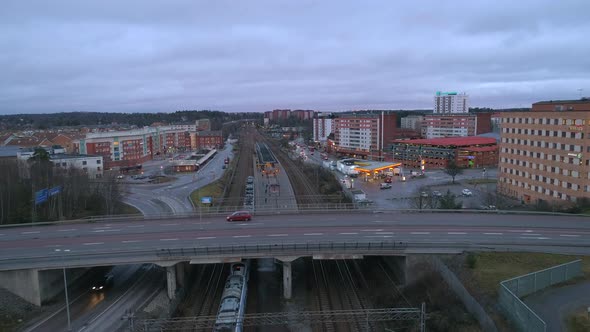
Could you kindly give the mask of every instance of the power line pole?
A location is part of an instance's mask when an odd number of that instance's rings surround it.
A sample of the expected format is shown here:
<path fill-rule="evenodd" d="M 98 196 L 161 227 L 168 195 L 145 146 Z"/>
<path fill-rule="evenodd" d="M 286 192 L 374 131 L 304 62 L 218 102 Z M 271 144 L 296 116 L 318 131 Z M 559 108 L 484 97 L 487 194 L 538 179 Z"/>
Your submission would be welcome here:
<path fill-rule="evenodd" d="M 425 302 L 422 302 L 421 306 L 420 321 L 420 332 L 426 332 L 425 321 L 425 317 L 426 313 L 425 312 Z"/>

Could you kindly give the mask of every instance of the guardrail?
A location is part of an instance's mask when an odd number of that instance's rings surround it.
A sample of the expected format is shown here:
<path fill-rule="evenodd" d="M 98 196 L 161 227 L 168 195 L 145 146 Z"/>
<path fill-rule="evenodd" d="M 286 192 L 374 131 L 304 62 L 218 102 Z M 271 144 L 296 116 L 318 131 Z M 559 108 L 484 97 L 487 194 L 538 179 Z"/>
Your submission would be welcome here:
<path fill-rule="evenodd" d="M 131 248 L 124 250 L 119 248 L 115 249 L 94 249 L 81 252 L 73 252 L 57 257 L 50 252 L 42 255 L 38 254 L 33 255 L 19 254 L 4 258 L 0 258 L 0 270 L 10 270 L 34 268 L 43 269 L 82 267 L 119 264 L 153 263 L 175 261 L 187 261 L 192 259 L 233 257 L 252 258 L 287 256 L 307 256 L 319 254 L 342 254 L 347 255 L 360 254 L 405 254 L 409 252 L 456 253 L 468 250 L 489 251 L 521 251 L 518 244 L 495 243 L 477 244 L 468 241 L 451 243 L 392 241 L 376 241 L 308 242 L 289 242 L 277 243 L 270 239 L 266 239 L 267 243 L 259 243 L 239 245 L 235 244 L 199 246 L 179 246 L 167 248 Z"/>
<path fill-rule="evenodd" d="M 518 215 L 537 215 L 577 217 L 582 217 L 589 218 L 590 214 L 574 214 L 555 212 L 531 211 L 491 210 L 464 209 L 376 209 L 370 206 L 362 207 L 356 207 L 351 203 L 321 203 L 315 204 L 297 205 L 297 209 L 284 208 L 278 209 L 271 208 L 265 209 L 256 209 L 252 214 L 261 216 L 265 215 L 298 214 L 306 214 L 333 213 L 337 212 L 348 213 L 436 213 L 443 214 L 462 213 L 485 214 Z M 140 214 L 120 215 L 93 216 L 69 220 L 41 222 L 18 224 L 8 224 L 0 225 L 0 228 L 17 227 L 25 227 L 79 223 L 94 222 L 110 222 L 144 220 L 176 219 L 189 218 L 199 218 L 199 211 L 194 211 L 188 213 L 174 214 L 170 213 L 146 216 Z M 233 207 L 216 207 L 205 209 L 201 212 L 203 217 L 215 217 L 224 216 L 235 211 L 244 210 L 244 206 L 237 206 Z"/>
<path fill-rule="evenodd" d="M 546 323 L 531 309 L 519 298 L 533 293 L 550 286 L 569 280 L 582 274 L 581 260 L 574 261 L 506 280 L 500 283 L 499 296 L 499 303 L 505 314 L 509 318 L 514 322 L 520 331 L 533 332 L 546 331 Z"/>

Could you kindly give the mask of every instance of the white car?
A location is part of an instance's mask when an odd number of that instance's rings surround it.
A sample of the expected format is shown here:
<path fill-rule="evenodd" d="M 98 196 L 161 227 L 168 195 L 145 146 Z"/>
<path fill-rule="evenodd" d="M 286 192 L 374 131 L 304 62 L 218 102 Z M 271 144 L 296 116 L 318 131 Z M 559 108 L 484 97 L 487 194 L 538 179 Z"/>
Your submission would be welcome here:
<path fill-rule="evenodd" d="M 474 194 L 468 189 L 463 189 L 462 191 L 462 195 L 465 196 L 471 196 Z"/>

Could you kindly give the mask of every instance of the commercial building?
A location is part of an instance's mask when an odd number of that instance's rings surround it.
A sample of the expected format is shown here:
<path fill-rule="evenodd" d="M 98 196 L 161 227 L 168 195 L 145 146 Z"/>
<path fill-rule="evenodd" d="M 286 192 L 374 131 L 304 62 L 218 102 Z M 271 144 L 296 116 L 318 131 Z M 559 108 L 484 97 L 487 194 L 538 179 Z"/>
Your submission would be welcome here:
<path fill-rule="evenodd" d="M 396 113 L 382 111 L 381 112 L 352 113 L 338 114 L 333 123 L 334 141 L 334 151 L 341 155 L 347 155 L 364 158 L 372 160 L 385 160 L 389 154 L 386 150 L 394 139 L 396 127 Z"/>
<path fill-rule="evenodd" d="M 420 169 L 422 165 L 427 169 L 439 169 L 446 168 L 450 160 L 454 160 L 457 165 L 461 167 L 496 167 L 498 164 L 498 147 L 495 138 L 477 137 L 462 137 L 460 138 L 448 138 L 422 139 L 398 141 L 391 145 L 390 151 L 393 155 L 393 160 L 402 163 L 403 167 L 413 169 Z"/>
<path fill-rule="evenodd" d="M 511 112 L 502 114 L 498 188 L 500 192 L 521 200 L 526 203 L 534 203 L 540 201 L 573 201 L 581 197 L 590 198 L 590 98 L 579 100 L 544 101 L 533 104 L 531 112 Z"/>
<path fill-rule="evenodd" d="M 104 169 L 103 156 L 81 155 L 60 154 L 50 155 L 50 160 L 54 165 L 56 170 L 59 169 L 64 170 L 75 169 L 82 170 L 88 177 L 92 179 L 97 178 L 102 178 Z"/>
<path fill-rule="evenodd" d="M 434 114 L 455 114 L 468 113 L 469 109 L 468 96 L 464 93 L 460 94 L 456 92 L 443 92 L 437 91 L 434 97 Z"/>
<path fill-rule="evenodd" d="M 315 142 L 323 143 L 327 142 L 328 137 L 333 131 L 333 117 L 332 113 L 317 113 L 313 120 L 313 138 Z"/>
<path fill-rule="evenodd" d="M 451 137 L 461 137 L 474 136 L 490 132 L 492 131 L 491 117 L 492 113 L 476 113 L 472 114 L 468 113 L 462 114 L 446 114 L 442 115 L 438 114 L 426 115 L 423 122 L 422 129 L 423 138 L 424 137 L 428 139 L 434 138 Z"/>

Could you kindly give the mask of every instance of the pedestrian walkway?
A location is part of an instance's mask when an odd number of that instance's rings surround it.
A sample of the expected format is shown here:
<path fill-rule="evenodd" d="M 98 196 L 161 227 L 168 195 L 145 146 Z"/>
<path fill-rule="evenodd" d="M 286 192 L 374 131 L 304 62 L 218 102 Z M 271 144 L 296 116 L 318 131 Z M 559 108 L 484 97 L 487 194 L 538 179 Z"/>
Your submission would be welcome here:
<path fill-rule="evenodd" d="M 585 308 L 590 307 L 590 280 L 576 284 L 552 288 L 550 288 L 527 297 L 523 300 L 532 310 L 544 320 L 548 331 L 567 331 L 566 326 L 566 320 L 568 315 L 581 307 Z"/>

